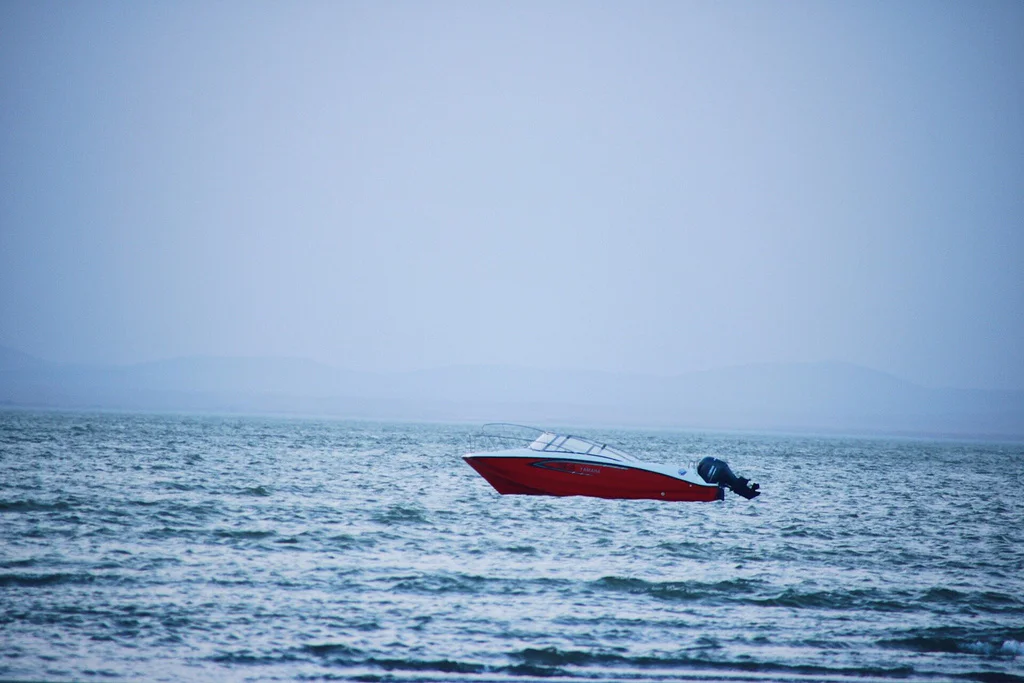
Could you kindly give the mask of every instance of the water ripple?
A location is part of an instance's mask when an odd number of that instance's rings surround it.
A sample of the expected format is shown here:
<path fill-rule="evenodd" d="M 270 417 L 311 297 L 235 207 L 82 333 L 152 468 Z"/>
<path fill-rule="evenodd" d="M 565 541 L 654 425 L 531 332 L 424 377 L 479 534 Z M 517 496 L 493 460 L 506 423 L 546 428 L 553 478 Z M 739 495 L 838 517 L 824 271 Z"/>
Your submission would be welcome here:
<path fill-rule="evenodd" d="M 52 413 L 0 412 L 0 629 L 0 680 L 194 680 L 529 681 L 1024 681 L 1024 504 L 1017 493 L 1024 469 L 1024 448 L 1009 444 L 697 433 L 595 431 L 592 435 L 654 460 L 682 464 L 711 452 L 763 485 L 760 499 L 698 504 L 499 496 L 459 458 L 476 445 L 472 427 L 224 417 Z"/>

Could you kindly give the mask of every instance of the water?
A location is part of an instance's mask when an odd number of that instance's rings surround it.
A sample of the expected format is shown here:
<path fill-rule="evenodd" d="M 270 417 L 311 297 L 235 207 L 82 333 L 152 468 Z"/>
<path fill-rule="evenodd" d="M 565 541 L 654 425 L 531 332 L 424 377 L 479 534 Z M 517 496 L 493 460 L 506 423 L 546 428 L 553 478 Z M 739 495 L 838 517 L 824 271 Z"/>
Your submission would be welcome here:
<path fill-rule="evenodd" d="M 10 680 L 145 680 L 198 681 L 345 680 L 587 681 L 591 680 L 872 681 L 1024 681 L 1024 446 L 878 439 L 586 431 L 649 460 L 684 463 L 704 454 L 721 455 L 741 474 L 761 483 L 765 494 L 751 502 L 732 495 L 716 504 L 499 496 L 459 458 L 477 445 L 475 427 L 222 417 L 6 412 L 0 420 L 0 678 Z"/>

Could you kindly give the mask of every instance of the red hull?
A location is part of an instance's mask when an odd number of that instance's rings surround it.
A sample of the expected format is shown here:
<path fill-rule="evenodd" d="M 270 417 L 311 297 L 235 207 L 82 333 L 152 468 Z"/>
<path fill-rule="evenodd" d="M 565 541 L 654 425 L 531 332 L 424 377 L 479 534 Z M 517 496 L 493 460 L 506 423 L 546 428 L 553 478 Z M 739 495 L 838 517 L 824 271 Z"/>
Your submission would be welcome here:
<path fill-rule="evenodd" d="M 723 492 L 719 487 L 697 485 L 662 474 L 624 465 L 612 465 L 548 457 L 520 457 L 466 456 L 465 460 L 501 494 L 568 496 L 578 495 L 614 499 L 650 499 L 670 501 L 690 501 L 703 502 L 723 499 Z"/>

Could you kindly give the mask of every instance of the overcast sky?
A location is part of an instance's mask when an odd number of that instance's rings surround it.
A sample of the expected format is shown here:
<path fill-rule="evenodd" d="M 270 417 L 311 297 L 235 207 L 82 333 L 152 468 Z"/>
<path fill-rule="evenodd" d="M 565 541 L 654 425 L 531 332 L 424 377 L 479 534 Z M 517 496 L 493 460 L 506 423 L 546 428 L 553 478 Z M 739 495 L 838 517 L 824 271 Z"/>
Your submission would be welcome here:
<path fill-rule="evenodd" d="M 935 386 L 1024 388 L 1024 2 L 918 2 L 0 2 L 0 343 L 52 360 L 125 363 L 188 355 L 298 355 L 353 369 L 396 370 L 479 363 L 667 374 L 753 362 L 844 360 Z"/>

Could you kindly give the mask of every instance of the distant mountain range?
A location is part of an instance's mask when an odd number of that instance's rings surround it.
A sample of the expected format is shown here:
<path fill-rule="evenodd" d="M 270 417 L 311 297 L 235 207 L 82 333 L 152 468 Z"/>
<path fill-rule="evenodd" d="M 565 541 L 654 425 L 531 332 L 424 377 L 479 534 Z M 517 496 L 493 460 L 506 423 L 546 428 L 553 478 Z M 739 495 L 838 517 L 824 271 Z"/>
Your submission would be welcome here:
<path fill-rule="evenodd" d="M 841 362 L 747 365 L 666 377 L 567 370 L 552 371 L 506 366 L 459 366 L 404 373 L 352 372 L 304 359 L 191 357 L 124 366 L 58 364 L 0 346 L 0 406 L 56 408 L 314 415 L 376 419 L 478 421 L 498 420 L 556 424 L 759 430 L 851 432 L 962 437 L 1024 438 L 1024 392 L 926 388 L 874 370 Z"/>

